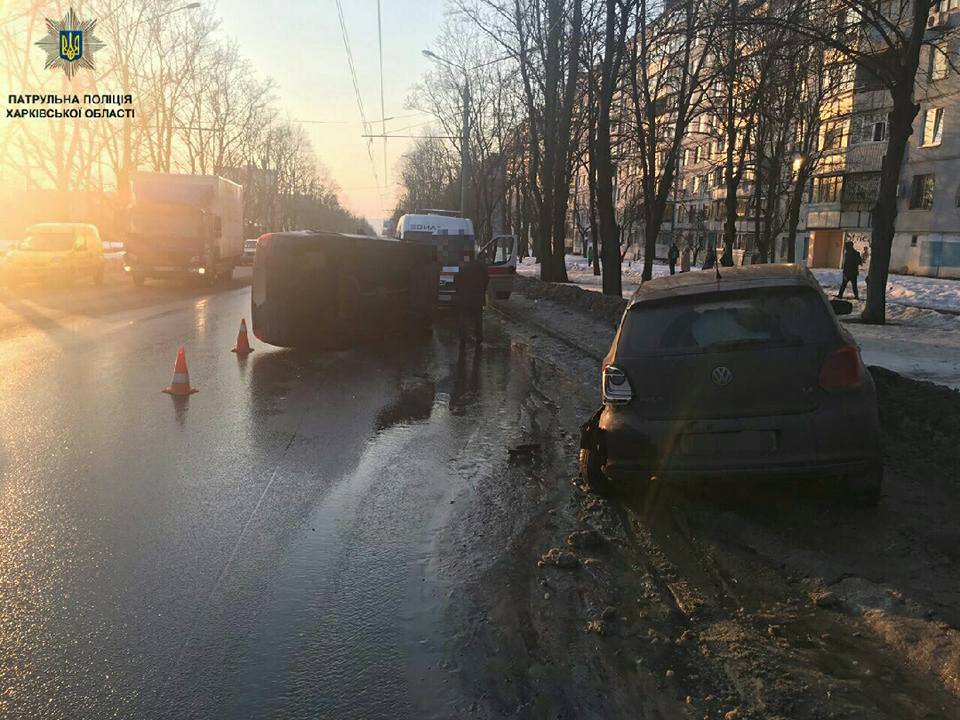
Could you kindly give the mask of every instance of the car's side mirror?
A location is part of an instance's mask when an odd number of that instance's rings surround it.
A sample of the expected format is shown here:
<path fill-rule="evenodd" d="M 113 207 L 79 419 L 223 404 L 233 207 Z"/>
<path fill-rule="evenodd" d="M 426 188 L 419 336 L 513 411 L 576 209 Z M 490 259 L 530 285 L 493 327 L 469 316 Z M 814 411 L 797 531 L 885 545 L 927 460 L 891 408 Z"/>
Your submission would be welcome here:
<path fill-rule="evenodd" d="M 839 316 L 852 314 L 853 306 L 850 301 L 835 298 L 830 300 L 831 305 L 835 314 Z"/>

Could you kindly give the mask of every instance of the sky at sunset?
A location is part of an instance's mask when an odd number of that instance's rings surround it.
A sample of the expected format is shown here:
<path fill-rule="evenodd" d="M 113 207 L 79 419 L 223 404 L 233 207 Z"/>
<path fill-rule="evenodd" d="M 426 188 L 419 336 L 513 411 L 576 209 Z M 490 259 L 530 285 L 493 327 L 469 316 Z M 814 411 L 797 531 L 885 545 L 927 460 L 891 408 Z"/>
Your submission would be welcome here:
<path fill-rule="evenodd" d="M 294 119 L 332 121 L 338 124 L 304 124 L 317 153 L 341 188 L 341 200 L 352 210 L 368 218 L 379 231 L 381 218 L 390 214 L 394 205 L 394 165 L 409 140 L 388 140 L 388 194 L 382 199 L 376 183 L 383 185 L 383 141 L 375 140 L 373 147 L 377 180 L 361 132 L 360 117 L 340 30 L 335 0 L 285 0 L 281 3 L 258 0 L 221 0 L 217 6 L 223 21 L 222 31 L 241 41 L 245 54 L 266 74 L 277 82 L 279 103 Z M 382 0 L 385 116 L 408 116 L 412 111 L 403 108 L 411 85 L 418 81 L 430 62 L 420 54 L 422 49 L 431 47 L 444 17 L 444 0 Z M 367 120 L 380 119 L 380 90 L 377 45 L 377 0 L 341 0 Z M 387 122 L 388 132 L 419 134 L 431 116 L 419 115 Z"/>
<path fill-rule="evenodd" d="M 341 202 L 354 213 L 365 216 L 379 232 L 382 219 L 391 214 L 396 202 L 394 182 L 397 160 L 412 141 L 406 138 L 386 141 L 386 174 L 384 170 L 384 140 L 373 140 L 371 160 L 363 133 L 354 86 L 350 73 L 335 0 L 199 0 L 222 20 L 219 35 L 235 39 L 261 76 L 272 78 L 276 86 L 276 108 L 288 118 L 302 123 L 318 157 L 340 189 Z M 406 135 L 426 133 L 433 122 L 432 116 L 405 108 L 407 96 L 431 64 L 420 51 L 432 47 L 447 11 L 444 0 L 381 0 L 382 7 L 385 116 L 397 118 L 386 123 L 386 132 Z M 377 0 L 341 0 L 366 118 L 374 122 L 381 118 L 377 22 Z M 71 4 L 83 17 L 96 12 L 97 3 L 80 0 L 0 0 L 0 27 L 33 13 L 40 17 L 60 17 Z M 44 92 L 75 89 L 52 74 Z M 42 73 L 44 54 L 38 50 L 27 55 Z M 187 0 L 168 0 L 171 9 L 187 4 Z M 106 82 L 100 92 L 120 92 Z M 376 122 L 372 132 L 381 133 L 381 125 Z M 16 92 L 16 87 L 4 88 L 5 92 Z M 0 136 L 5 122 L 0 118 Z"/>

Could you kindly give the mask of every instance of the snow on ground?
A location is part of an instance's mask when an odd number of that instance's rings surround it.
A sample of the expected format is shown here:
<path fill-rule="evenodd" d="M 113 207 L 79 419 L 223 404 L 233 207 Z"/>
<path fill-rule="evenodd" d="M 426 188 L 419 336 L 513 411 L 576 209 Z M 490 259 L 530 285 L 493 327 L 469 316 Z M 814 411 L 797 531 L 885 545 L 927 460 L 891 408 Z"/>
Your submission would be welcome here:
<path fill-rule="evenodd" d="M 888 324 L 883 326 L 866 325 L 856 321 L 862 309 L 862 301 L 854 304 L 854 313 L 842 320 L 859 343 L 865 363 L 887 368 L 911 378 L 930 381 L 960 389 L 960 281 L 890 274 L 888 288 Z M 600 292 L 601 278 L 593 274 L 592 268 L 583 256 L 567 255 L 566 260 L 569 280 L 583 289 Z M 623 296 L 629 298 L 640 284 L 642 262 L 623 262 Z M 828 295 L 835 295 L 840 283 L 840 271 L 818 269 L 813 272 Z M 539 277 L 540 266 L 527 257 L 517 269 L 523 275 Z M 666 264 L 654 263 L 654 277 L 668 274 Z M 860 282 L 861 297 L 865 296 L 862 276 Z"/>
<path fill-rule="evenodd" d="M 897 303 L 897 304 L 943 311 L 960 313 L 960 281 L 947 279 L 891 274 L 888 279 L 887 292 L 888 304 Z M 841 270 L 815 269 L 812 271 L 823 287 L 834 291 L 838 290 L 841 280 Z M 864 276 L 861 275 L 858 282 L 861 295 L 865 292 Z M 848 287 L 847 294 L 851 292 Z"/>
<path fill-rule="evenodd" d="M 566 255 L 566 261 L 567 271 L 570 282 L 584 289 L 594 291 L 600 291 L 603 287 L 601 277 L 593 274 L 592 266 L 585 257 L 577 255 Z M 629 299 L 640 284 L 643 265 L 643 261 L 624 261 L 622 265 L 622 288 L 624 297 Z M 519 273 L 533 277 L 539 277 L 540 268 L 533 257 L 526 257 L 517 269 Z M 669 271 L 667 264 L 655 262 L 653 268 L 653 277 L 667 275 Z"/>

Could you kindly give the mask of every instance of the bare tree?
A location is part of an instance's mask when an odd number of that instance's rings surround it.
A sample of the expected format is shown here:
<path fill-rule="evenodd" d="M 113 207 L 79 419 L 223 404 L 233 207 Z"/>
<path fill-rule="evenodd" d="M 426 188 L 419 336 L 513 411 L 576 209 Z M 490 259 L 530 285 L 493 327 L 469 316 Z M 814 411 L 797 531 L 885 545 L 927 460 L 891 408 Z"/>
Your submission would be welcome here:
<path fill-rule="evenodd" d="M 682 144 L 692 121 L 701 113 L 712 70 L 706 50 L 716 32 L 710 16 L 711 7 L 701 0 L 688 0 L 668 6 L 655 4 L 649 0 L 639 0 L 634 15 L 633 38 L 628 49 L 627 88 L 635 144 L 634 149 L 641 189 L 644 232 L 644 263 L 642 279 L 650 280 L 660 230 L 670 207 Z"/>

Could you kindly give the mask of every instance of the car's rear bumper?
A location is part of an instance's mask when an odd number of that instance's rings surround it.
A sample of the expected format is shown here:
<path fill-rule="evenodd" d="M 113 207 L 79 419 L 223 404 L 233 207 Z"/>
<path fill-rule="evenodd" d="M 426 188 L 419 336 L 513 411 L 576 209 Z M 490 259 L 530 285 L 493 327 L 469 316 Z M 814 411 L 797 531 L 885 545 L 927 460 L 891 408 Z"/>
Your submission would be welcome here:
<path fill-rule="evenodd" d="M 645 479 L 651 477 L 691 478 L 821 476 L 856 473 L 881 465 L 878 419 L 871 403 L 851 398 L 813 412 L 782 416 L 700 420 L 645 420 L 623 407 L 606 407 L 597 420 L 604 473 L 612 479 Z"/>
<path fill-rule="evenodd" d="M 819 464 L 815 462 L 765 465 L 728 465 L 721 468 L 698 467 L 694 468 L 675 467 L 668 464 L 659 468 L 647 465 L 608 460 L 603 466 L 604 473 L 612 480 L 619 482 L 643 482 L 653 477 L 677 482 L 696 481 L 716 481 L 739 480 L 745 481 L 774 480 L 809 480 L 847 476 L 876 470 L 880 463 L 878 459 L 861 459 L 844 462 Z"/>

